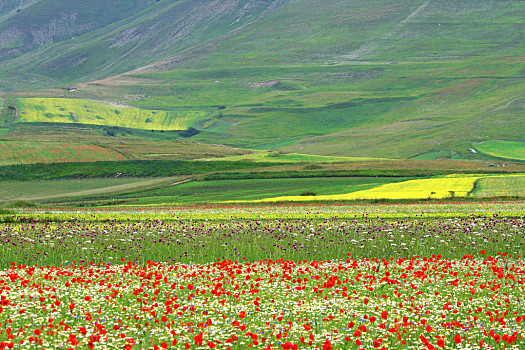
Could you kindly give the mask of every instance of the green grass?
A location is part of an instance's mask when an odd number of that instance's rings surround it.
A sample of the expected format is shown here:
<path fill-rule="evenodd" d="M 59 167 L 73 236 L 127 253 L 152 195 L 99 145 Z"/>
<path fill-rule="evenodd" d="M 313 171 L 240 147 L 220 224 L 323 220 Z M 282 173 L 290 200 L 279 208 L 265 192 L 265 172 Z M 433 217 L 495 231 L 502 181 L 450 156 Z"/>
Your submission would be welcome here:
<path fill-rule="evenodd" d="M 457 8 L 443 1 L 436 1 L 403 23 L 424 2 L 373 2 L 357 1 L 350 6 L 342 2 L 332 2 L 328 5 L 313 1 L 297 1 L 278 12 L 254 24 L 255 30 L 238 34 L 207 48 L 199 49 L 192 58 L 172 72 L 147 74 L 162 84 L 168 77 L 185 81 L 175 102 L 191 105 L 203 100 L 227 106 L 220 120 L 228 120 L 232 126 L 227 130 L 204 132 L 197 136 L 200 140 L 250 147 L 278 146 L 280 142 L 295 142 L 280 147 L 290 152 L 338 156 L 382 157 L 390 158 L 424 155 L 434 157 L 475 159 L 483 157 L 469 152 L 472 142 L 491 135 L 498 135 L 503 139 L 523 139 L 521 131 L 525 127 L 522 115 L 525 88 L 521 60 L 501 56 L 520 56 L 523 48 L 522 20 L 516 14 L 524 10 L 521 2 L 481 4 L 475 1 L 464 2 Z M 274 81 L 280 84 L 257 86 L 253 83 Z M 292 87 L 288 90 L 279 88 L 281 83 Z M 197 81 L 208 82 L 198 87 Z M 161 97 L 159 101 L 167 101 L 168 97 Z M 267 37 L 278 38 L 268 42 Z M 336 63 L 326 67 L 326 62 Z"/>
<path fill-rule="evenodd" d="M 410 158 L 414 159 L 431 160 L 441 159 L 445 159 L 450 158 L 451 155 L 449 151 L 439 151 L 435 152 L 429 151 L 431 152 L 424 153 Z"/>
<path fill-rule="evenodd" d="M 71 99 L 45 98 L 24 98 L 16 100 L 19 112 L 19 118 L 15 122 L 22 123 L 26 122 L 33 123 L 38 122 L 74 124 L 116 126 L 136 129 L 157 130 L 185 130 L 193 126 L 207 114 L 205 112 L 187 111 L 170 112 L 155 110 L 147 110 L 124 106 L 115 106 L 95 101 Z"/>
<path fill-rule="evenodd" d="M 524 266 L 523 203 L 469 204 L 468 212 L 461 215 L 446 211 L 465 207 L 464 203 L 442 205 L 372 206 L 378 217 L 369 214 L 370 206 L 282 206 L 250 208 L 185 208 L 96 211 L 55 210 L 50 213 L 25 211 L 20 215 L 5 215 L 0 227 L 2 233 L 0 263 L 5 275 L 3 286 L 5 290 L 3 316 L 12 328 L 29 330 L 5 335 L 8 345 L 34 341 L 33 334 L 41 336 L 45 347 L 59 347 L 67 340 L 75 346 L 91 341 L 83 330 L 94 327 L 107 335 L 106 344 L 122 347 L 134 340 L 129 349 L 167 348 L 174 338 L 174 349 L 183 349 L 182 344 L 200 343 L 200 337 L 209 349 L 233 342 L 232 349 L 240 349 L 254 343 L 255 334 L 267 336 L 261 342 L 280 348 L 281 332 L 287 342 L 298 344 L 311 334 L 313 347 L 355 349 L 354 340 L 362 330 L 363 347 L 372 348 L 372 339 L 386 339 L 382 345 L 391 349 L 421 348 L 421 341 L 445 339 L 448 348 L 467 348 L 485 341 L 488 347 L 498 348 L 502 343 L 483 334 L 509 334 L 509 327 L 516 335 L 515 348 L 523 348 L 523 287 L 519 276 Z M 393 326 L 398 327 L 401 340 L 385 336 L 385 325 Z M 475 327 L 471 327 L 473 310 L 479 310 Z M 197 328 L 214 329 L 212 335 Z M 427 209 L 440 211 L 428 216 Z"/>
<path fill-rule="evenodd" d="M 328 206 L 322 205 L 247 207 L 184 207 L 141 209 L 112 208 L 110 212 L 100 211 L 75 212 L 65 209 L 55 209 L 50 213 L 44 214 L 27 210 L 21 215 L 5 215 L 6 223 L 0 223 L 7 236 L 14 235 L 12 222 L 21 230 L 32 232 L 36 229 L 42 233 L 37 239 L 16 246 L 2 240 L 4 254 L 0 258 L 0 265 L 7 266 L 13 261 L 31 265 L 37 263 L 62 264 L 66 261 L 80 260 L 108 262 L 108 256 L 116 260 L 123 256 L 129 261 L 161 260 L 174 259 L 182 263 L 210 262 L 231 258 L 246 257 L 250 260 L 279 259 L 298 261 L 304 259 L 320 260 L 339 259 L 349 253 L 354 257 L 379 257 L 383 256 L 404 257 L 411 255 L 427 256 L 445 254 L 460 258 L 467 254 L 477 254 L 484 248 L 488 254 L 504 251 L 514 255 L 524 253 L 523 240 L 520 230 L 522 224 L 523 204 L 514 205 L 515 211 L 509 211 L 508 203 L 496 203 L 488 206 L 484 203 L 441 205 L 382 205 Z M 71 234 L 72 224 L 81 229 L 85 237 Z M 290 246 L 299 242 L 299 249 L 279 249 Z M 453 210 L 428 214 L 426 210 Z M 85 248 L 87 243 L 92 248 L 79 251 L 79 245 Z M 462 213 L 465 206 L 471 209 L 470 213 Z M 35 256 L 37 251 L 48 253 L 41 256 Z M 472 227 L 476 227 L 476 234 L 471 233 Z M 452 212 L 458 208 L 462 214 Z M 492 239 L 484 238 L 489 233 Z M 371 209 L 376 215 L 369 215 Z M 473 217 L 472 212 L 480 214 Z"/>
<path fill-rule="evenodd" d="M 525 160 L 525 142 L 511 141 L 490 140 L 474 145 L 477 150 L 486 154 L 500 158 L 503 158 L 519 160 Z"/>
<path fill-rule="evenodd" d="M 475 189 L 472 194 L 476 198 L 499 197 L 525 197 L 525 176 L 521 176 L 515 175 L 516 176 L 494 177 L 489 177 L 481 179 L 476 183 Z"/>

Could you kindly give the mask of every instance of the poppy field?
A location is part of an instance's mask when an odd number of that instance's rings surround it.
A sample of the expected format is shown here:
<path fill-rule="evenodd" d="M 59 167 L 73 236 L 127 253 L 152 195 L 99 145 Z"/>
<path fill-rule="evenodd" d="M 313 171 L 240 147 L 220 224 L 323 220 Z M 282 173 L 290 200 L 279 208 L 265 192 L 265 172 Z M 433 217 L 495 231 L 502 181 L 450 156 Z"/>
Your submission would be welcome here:
<path fill-rule="evenodd" d="M 54 209 L 48 213 L 25 211 L 15 215 L 3 215 L 0 227 L 0 349 L 280 349 L 521 349 L 525 347 L 525 307 L 523 302 L 525 275 L 525 223 L 521 203 L 478 204 L 478 214 L 428 215 L 412 212 L 405 206 L 406 213 L 393 216 L 362 212 L 351 206 L 328 206 L 229 208 L 175 208 L 159 210 L 158 217 L 153 209 L 114 209 L 80 212 Z"/>

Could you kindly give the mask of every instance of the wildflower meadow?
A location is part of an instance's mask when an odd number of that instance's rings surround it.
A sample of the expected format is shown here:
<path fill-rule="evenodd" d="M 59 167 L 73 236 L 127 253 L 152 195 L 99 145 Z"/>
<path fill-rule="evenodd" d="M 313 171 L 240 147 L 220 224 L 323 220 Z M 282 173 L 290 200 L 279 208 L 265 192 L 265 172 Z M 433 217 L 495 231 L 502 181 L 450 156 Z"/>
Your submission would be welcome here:
<path fill-rule="evenodd" d="M 451 208 L 449 216 L 421 206 L 416 210 L 409 205 L 369 210 L 365 207 L 335 206 L 203 208 L 174 208 L 161 210 L 149 209 L 112 209 L 79 212 L 65 209 L 23 211 L 16 215 L 3 215 L 0 227 L 0 297 L 0 349 L 381 349 L 525 349 L 525 308 L 523 299 L 525 276 L 525 221 L 519 203 L 492 203 L 486 206 L 478 204 L 479 214 L 458 213 L 461 207 Z M 489 214 L 481 209 L 498 209 Z"/>

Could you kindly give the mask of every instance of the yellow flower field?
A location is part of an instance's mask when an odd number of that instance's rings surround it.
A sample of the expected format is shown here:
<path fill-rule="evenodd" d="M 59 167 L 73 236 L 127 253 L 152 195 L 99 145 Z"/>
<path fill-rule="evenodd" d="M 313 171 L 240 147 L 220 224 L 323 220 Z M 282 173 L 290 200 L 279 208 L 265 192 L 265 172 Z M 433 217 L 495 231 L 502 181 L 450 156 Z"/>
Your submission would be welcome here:
<path fill-rule="evenodd" d="M 185 130 L 195 125 L 197 121 L 206 116 L 206 112 L 194 111 L 171 111 L 149 110 L 123 106 L 116 106 L 97 101 L 76 99 L 56 98 L 22 98 L 17 100 L 17 107 L 19 111 L 19 117 L 18 122 L 41 122 L 64 123 L 77 123 L 94 125 L 115 126 L 130 128 L 150 130 Z"/>
<path fill-rule="evenodd" d="M 448 176 L 441 178 L 420 179 L 382 185 L 371 189 L 344 194 L 334 195 L 306 196 L 286 196 L 270 198 L 257 201 L 258 202 L 288 201 L 327 200 L 343 200 L 366 199 L 405 199 L 444 198 L 455 196 L 461 197 L 466 195 L 473 188 L 475 181 L 484 176 Z"/>

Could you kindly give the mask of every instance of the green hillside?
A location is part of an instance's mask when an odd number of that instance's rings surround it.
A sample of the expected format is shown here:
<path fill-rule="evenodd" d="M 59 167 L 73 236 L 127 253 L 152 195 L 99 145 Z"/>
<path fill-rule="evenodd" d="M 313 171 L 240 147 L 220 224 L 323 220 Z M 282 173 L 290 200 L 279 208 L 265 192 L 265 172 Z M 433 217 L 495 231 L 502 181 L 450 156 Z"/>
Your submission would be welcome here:
<path fill-rule="evenodd" d="M 70 98 L 78 105 L 87 99 L 134 107 L 134 114 L 140 116 L 144 129 L 147 114 L 163 112 L 169 115 L 182 111 L 196 111 L 200 114 L 185 124 L 200 130 L 190 139 L 198 142 L 256 149 L 271 149 L 294 153 L 341 157 L 495 160 L 496 153 L 476 151 L 476 145 L 488 140 L 525 142 L 525 57 L 525 1 L 466 0 L 460 3 L 443 0 L 358 0 L 227 1 L 220 4 L 212 1 L 161 0 L 132 15 L 66 41 L 50 45 L 48 49 L 22 55 L 1 68 L 0 73 L 14 80 L 13 70 L 45 76 L 38 83 L 51 86 L 49 81 L 78 82 L 136 69 L 114 77 L 78 84 L 68 89 L 52 89 L 7 96 L 2 110 L 4 129 L 27 122 L 43 121 L 24 118 L 21 101 L 28 97 L 39 97 L 42 107 L 50 104 L 45 98 Z M 131 118 L 115 118 L 109 113 L 98 116 L 120 127 L 134 127 Z M 81 123 L 79 113 L 73 112 L 78 118 L 67 122 L 89 124 L 89 114 Z M 22 57 L 32 58 L 22 69 Z"/>

